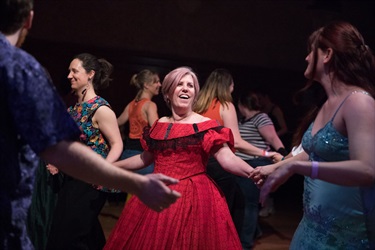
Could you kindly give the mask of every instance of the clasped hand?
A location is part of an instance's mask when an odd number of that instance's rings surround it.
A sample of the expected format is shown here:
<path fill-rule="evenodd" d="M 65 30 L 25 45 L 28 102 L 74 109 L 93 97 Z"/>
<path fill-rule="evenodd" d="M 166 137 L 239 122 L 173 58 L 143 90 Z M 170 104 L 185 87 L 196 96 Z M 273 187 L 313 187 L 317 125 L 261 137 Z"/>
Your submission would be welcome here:
<path fill-rule="evenodd" d="M 275 191 L 292 176 L 293 172 L 290 171 L 289 164 L 286 164 L 282 166 L 278 167 L 274 164 L 270 164 L 272 165 L 268 165 L 255 168 L 249 176 L 260 189 L 260 202 L 263 206 L 269 194 Z"/>

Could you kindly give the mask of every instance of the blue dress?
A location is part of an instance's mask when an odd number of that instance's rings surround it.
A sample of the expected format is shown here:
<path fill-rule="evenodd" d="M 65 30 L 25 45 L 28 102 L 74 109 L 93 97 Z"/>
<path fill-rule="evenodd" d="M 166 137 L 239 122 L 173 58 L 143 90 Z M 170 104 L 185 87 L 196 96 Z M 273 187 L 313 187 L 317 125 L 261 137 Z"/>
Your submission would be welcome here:
<path fill-rule="evenodd" d="M 305 176 L 304 185 L 303 203 L 304 215 L 294 235 L 290 248 L 298 250 L 309 249 L 351 249 L 356 250 L 371 249 L 375 249 L 375 184 L 368 188 L 341 186 Z M 340 108 L 342 103 L 330 121 L 313 136 L 311 133 L 313 125 L 312 123 L 305 133 L 302 142 L 303 147 L 306 153 L 308 153 L 311 161 L 330 162 L 345 161 L 350 159 L 349 155 L 348 138 L 339 133 L 333 126 L 333 121 L 337 112 Z"/>

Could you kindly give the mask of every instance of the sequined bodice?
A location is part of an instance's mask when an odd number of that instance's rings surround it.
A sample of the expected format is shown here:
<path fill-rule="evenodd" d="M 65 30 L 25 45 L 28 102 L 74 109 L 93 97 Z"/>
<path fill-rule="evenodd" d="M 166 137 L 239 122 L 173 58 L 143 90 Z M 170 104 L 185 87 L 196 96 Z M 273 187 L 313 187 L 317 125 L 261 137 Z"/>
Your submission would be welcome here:
<path fill-rule="evenodd" d="M 349 158 L 348 138 L 342 135 L 334 128 L 332 120 L 331 120 L 313 136 L 312 135 L 313 122 L 309 127 L 304 136 L 302 142 L 305 152 L 309 154 L 311 160 L 318 161 L 339 161 L 348 160 Z"/>

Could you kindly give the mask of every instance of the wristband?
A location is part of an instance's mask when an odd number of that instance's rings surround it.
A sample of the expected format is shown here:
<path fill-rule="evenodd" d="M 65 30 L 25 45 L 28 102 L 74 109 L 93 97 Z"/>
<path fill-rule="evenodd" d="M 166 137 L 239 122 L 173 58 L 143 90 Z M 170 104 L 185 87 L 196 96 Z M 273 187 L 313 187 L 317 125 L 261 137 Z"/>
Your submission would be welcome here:
<path fill-rule="evenodd" d="M 269 154 L 268 151 L 264 150 L 262 152 L 262 156 L 268 157 Z"/>
<path fill-rule="evenodd" d="M 316 179 L 318 176 L 318 172 L 319 162 L 315 161 L 312 161 L 311 176 L 309 176 L 313 179 Z"/>

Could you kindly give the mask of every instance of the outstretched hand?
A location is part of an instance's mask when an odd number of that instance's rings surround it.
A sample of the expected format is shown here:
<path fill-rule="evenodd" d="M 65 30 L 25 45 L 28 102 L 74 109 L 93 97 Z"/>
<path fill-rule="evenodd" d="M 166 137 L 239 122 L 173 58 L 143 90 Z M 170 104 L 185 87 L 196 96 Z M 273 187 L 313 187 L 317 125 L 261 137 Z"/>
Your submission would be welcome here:
<path fill-rule="evenodd" d="M 263 206 L 269 194 L 275 191 L 290 178 L 293 174 L 293 173 L 290 168 L 289 164 L 282 166 L 278 168 L 264 180 L 264 183 L 261 188 L 260 193 L 260 202 Z"/>
<path fill-rule="evenodd" d="M 167 176 L 162 174 L 150 174 L 145 176 L 149 179 L 148 180 L 145 185 L 142 189 L 142 192 L 138 196 L 139 199 L 149 207 L 155 211 L 160 212 L 168 207 L 172 204 L 177 201 L 177 199 L 182 195 L 178 192 L 173 190 L 166 185 L 169 184 L 174 184 L 178 183 L 178 180 Z"/>

